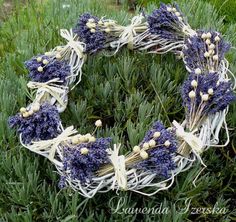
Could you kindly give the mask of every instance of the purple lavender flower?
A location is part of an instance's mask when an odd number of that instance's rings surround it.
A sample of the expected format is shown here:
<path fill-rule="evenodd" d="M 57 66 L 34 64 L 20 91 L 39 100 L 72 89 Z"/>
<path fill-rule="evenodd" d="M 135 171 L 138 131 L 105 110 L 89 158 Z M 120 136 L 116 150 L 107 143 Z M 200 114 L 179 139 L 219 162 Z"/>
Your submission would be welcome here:
<path fill-rule="evenodd" d="M 153 11 L 151 15 L 149 15 L 147 19 L 150 33 L 157 35 L 164 39 L 177 41 L 182 40 L 183 40 L 184 36 L 183 27 L 184 25 L 188 26 L 188 25 L 183 16 L 177 4 L 172 5 L 170 4 L 165 4 L 161 3 L 160 8 Z"/>
<path fill-rule="evenodd" d="M 21 134 L 22 140 L 25 144 L 29 144 L 33 141 L 46 140 L 54 138 L 61 132 L 59 127 L 60 125 L 60 119 L 59 114 L 55 106 L 52 106 L 48 104 L 42 104 L 39 110 L 31 115 L 27 117 L 23 117 L 22 114 L 19 113 L 14 116 L 10 117 L 8 122 L 10 127 L 13 128 L 17 128 L 17 133 Z"/>
<path fill-rule="evenodd" d="M 109 162 L 108 153 L 107 155 L 106 149 L 108 149 L 110 145 L 111 139 L 112 138 L 99 138 L 94 142 L 83 143 L 73 147 L 65 147 L 64 150 L 63 168 L 64 168 L 65 175 L 62 176 L 60 184 L 61 187 L 65 187 L 65 177 L 69 177 L 73 180 L 79 180 L 82 184 L 90 182 L 94 174 L 100 167 L 102 165 Z M 87 154 L 83 154 L 81 153 L 83 148 L 86 148 L 88 152 Z"/>
<path fill-rule="evenodd" d="M 74 33 L 78 34 L 78 35 L 82 41 L 86 44 L 86 52 L 91 53 L 95 53 L 100 50 L 104 48 L 104 45 L 106 41 L 106 36 L 105 32 L 100 29 L 98 25 L 99 18 L 95 17 L 88 13 L 84 13 L 86 14 L 81 15 L 79 19 L 77 24 L 73 30 Z M 94 27 L 88 27 L 87 25 L 89 21 L 92 21 Z"/>
<path fill-rule="evenodd" d="M 183 100 L 183 104 L 187 109 L 187 115 L 188 119 L 192 115 L 203 117 L 207 115 L 216 113 L 216 112 L 224 110 L 229 104 L 235 100 L 235 96 L 232 89 L 232 85 L 231 81 L 224 81 L 219 79 L 219 75 L 216 73 L 209 73 L 204 75 L 190 74 L 187 80 L 183 84 L 181 92 L 181 96 Z"/>
<path fill-rule="evenodd" d="M 141 161 L 143 162 L 138 163 L 136 167 L 139 169 L 146 170 L 156 174 L 157 175 L 161 178 L 161 177 L 168 178 L 170 175 L 171 170 L 173 170 L 177 167 L 176 166 L 173 160 L 173 155 L 168 152 L 168 150 L 164 149 L 156 149 L 151 152 L 149 152 L 149 158 L 146 160 Z"/>
<path fill-rule="evenodd" d="M 186 65 L 188 71 L 192 72 L 196 72 L 202 73 L 210 71 L 213 72 L 217 71 L 220 63 L 224 58 L 225 53 L 230 49 L 230 44 L 224 41 L 220 33 L 213 31 L 205 32 L 201 30 L 199 30 L 196 35 L 190 37 L 185 40 L 185 46 L 183 50 L 184 57 L 184 61 Z"/>
<path fill-rule="evenodd" d="M 66 83 L 66 78 L 70 73 L 70 66 L 64 61 L 60 61 L 54 58 L 51 58 L 47 56 L 43 55 L 38 55 L 37 57 L 33 57 L 32 59 L 25 62 L 25 64 L 26 68 L 30 71 L 29 76 L 32 80 L 32 81 L 41 82 L 46 82 L 52 79 L 57 78 L 64 84 Z"/>
<path fill-rule="evenodd" d="M 167 177 L 170 175 L 170 171 L 176 168 L 173 160 L 173 156 L 177 149 L 177 141 L 175 137 L 174 133 L 166 129 L 163 124 L 157 121 L 153 125 L 152 129 L 147 132 L 143 140 L 140 144 L 141 148 L 146 142 L 147 144 L 150 140 L 154 140 L 156 144 L 155 146 L 147 150 L 148 156 L 149 156 L 147 159 L 140 162 L 135 166 L 136 168 L 149 171 L 156 174 L 161 177 Z"/>

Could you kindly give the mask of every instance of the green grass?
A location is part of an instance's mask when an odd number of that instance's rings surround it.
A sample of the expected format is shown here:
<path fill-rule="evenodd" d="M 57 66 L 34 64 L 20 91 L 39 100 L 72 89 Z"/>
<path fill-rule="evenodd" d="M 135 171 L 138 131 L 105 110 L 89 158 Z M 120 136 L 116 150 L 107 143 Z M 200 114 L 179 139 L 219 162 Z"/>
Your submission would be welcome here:
<path fill-rule="evenodd" d="M 25 87 L 28 80 L 26 70 L 23 63 L 34 55 L 41 53 L 63 42 L 59 35 L 58 29 L 72 27 L 80 14 L 87 11 L 99 16 L 107 16 L 117 20 L 121 23 L 127 23 L 132 14 L 127 13 L 125 6 L 119 10 L 110 4 L 105 6 L 104 1 L 80 0 L 49 0 L 41 4 L 31 1 L 25 6 L 16 7 L 14 14 L 7 19 L 1 26 L 0 31 L 0 145 L 1 149 L 0 162 L 0 221 L 131 221 L 229 221 L 236 220 L 234 188 L 235 184 L 235 145 L 236 105 L 231 106 L 227 119 L 229 124 L 231 141 L 227 148 L 212 148 L 203 154 L 203 160 L 208 166 L 198 179 L 194 188 L 192 181 L 200 169 L 199 164 L 178 176 L 172 188 L 149 198 L 130 192 L 120 192 L 120 197 L 124 198 L 124 208 L 131 207 L 156 207 L 161 203 L 172 211 L 167 215 L 123 214 L 111 213 L 109 200 L 116 195 L 114 191 L 104 194 L 97 194 L 94 199 L 87 200 L 69 189 L 59 191 L 57 184 L 60 177 L 54 172 L 55 168 L 46 159 L 34 154 L 20 146 L 18 138 L 14 131 L 9 129 L 7 125 L 8 116 L 15 114 L 19 108 L 30 102 L 34 95 Z M 112 136 L 114 143 L 119 142 L 123 144 L 122 151 L 124 153 L 141 140 L 145 132 L 155 120 L 160 119 L 169 127 L 169 121 L 175 120 L 180 121 L 184 118 L 179 91 L 180 86 L 187 74 L 181 61 L 176 62 L 176 58 L 170 54 L 161 56 L 157 55 L 146 55 L 128 51 L 124 49 L 116 56 L 108 58 L 101 54 L 89 58 L 84 68 L 82 82 L 69 95 L 70 99 L 67 110 L 62 114 L 63 126 L 75 125 L 81 133 L 90 132 L 93 128 L 94 119 L 101 118 L 106 126 L 100 133 L 104 136 Z M 217 9 L 210 4 L 202 1 L 178 1 L 193 28 L 210 28 L 220 30 L 232 44 L 236 46 L 236 39 L 235 34 L 236 24 L 232 21 L 225 23 L 224 19 L 217 13 Z M 192 198 L 191 207 L 213 207 L 217 201 L 219 206 L 228 208 L 228 212 L 222 215 L 212 214 L 202 214 L 192 215 L 190 210 L 184 214 L 179 214 L 179 208 L 184 208 L 186 198 Z M 236 71 L 236 53 L 232 50 L 227 56 L 231 64 L 231 70 Z M 71 4 L 70 8 L 63 9 L 63 3 Z M 148 12 L 156 6 L 148 4 Z M 222 143 L 226 137 L 222 131 L 221 135 Z M 118 198 L 111 202 L 117 207 Z M 159 98 L 162 102 L 166 112 L 162 108 Z M 236 8 L 235 2 L 232 8 Z"/>

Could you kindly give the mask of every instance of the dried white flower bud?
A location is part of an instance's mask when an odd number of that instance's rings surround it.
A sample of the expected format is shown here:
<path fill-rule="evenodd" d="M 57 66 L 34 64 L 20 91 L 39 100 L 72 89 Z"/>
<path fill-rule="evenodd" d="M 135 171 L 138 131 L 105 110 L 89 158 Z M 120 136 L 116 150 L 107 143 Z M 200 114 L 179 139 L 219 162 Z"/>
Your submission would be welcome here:
<path fill-rule="evenodd" d="M 218 61 L 219 58 L 218 55 L 214 55 L 213 58 L 214 61 Z"/>
<path fill-rule="evenodd" d="M 179 12 L 176 12 L 175 14 L 178 18 L 181 14 Z"/>
<path fill-rule="evenodd" d="M 148 153 L 145 151 L 143 149 L 140 153 L 140 157 L 145 160 L 146 159 L 148 158 Z"/>
<path fill-rule="evenodd" d="M 91 33 L 95 33 L 97 31 L 93 28 L 91 29 L 90 30 Z"/>
<path fill-rule="evenodd" d="M 133 152 L 138 153 L 140 152 L 140 147 L 136 145 L 136 146 L 133 147 Z"/>
<path fill-rule="evenodd" d="M 21 115 L 25 118 L 29 117 L 29 113 L 27 112 L 25 112 Z"/>
<path fill-rule="evenodd" d="M 171 143 L 170 142 L 168 139 L 167 141 L 165 141 L 164 145 L 167 147 L 169 147 Z"/>
<path fill-rule="evenodd" d="M 82 155 L 87 155 L 89 151 L 86 147 L 83 147 L 83 149 L 82 147 L 80 151 Z"/>
<path fill-rule="evenodd" d="M 157 131 L 157 133 L 156 131 L 153 135 L 154 138 L 159 138 L 161 134 L 161 133 Z"/>
<path fill-rule="evenodd" d="M 102 125 L 102 121 L 101 120 L 97 120 L 95 123 L 96 128 L 97 127 L 101 127 Z"/>
<path fill-rule="evenodd" d="M 60 53 L 57 53 L 56 55 L 56 59 L 61 59 L 62 57 Z"/>
<path fill-rule="evenodd" d="M 212 55 L 214 55 L 215 54 L 215 50 L 209 50 L 209 54 Z"/>
<path fill-rule="evenodd" d="M 79 139 L 78 136 L 74 136 L 74 138 L 73 136 L 71 140 L 72 144 L 74 144 L 74 145 L 79 143 Z"/>
<path fill-rule="evenodd" d="M 177 10 L 174 6 L 172 9 L 173 12 L 177 12 Z"/>
<path fill-rule="evenodd" d="M 20 110 L 21 113 L 25 113 L 27 111 L 25 107 L 21 107 Z"/>
<path fill-rule="evenodd" d="M 214 40 L 217 42 L 221 41 L 220 40 L 220 37 L 218 36 L 216 36 Z"/>
<path fill-rule="evenodd" d="M 149 146 L 151 147 L 155 147 L 156 143 L 155 140 L 151 139 L 149 142 Z"/>
<path fill-rule="evenodd" d="M 38 72 L 43 72 L 43 67 L 40 66 L 37 68 Z"/>
<path fill-rule="evenodd" d="M 205 52 L 204 55 L 204 57 L 208 58 L 210 56 L 209 52 Z"/>
<path fill-rule="evenodd" d="M 196 80 L 192 80 L 191 82 L 191 86 L 196 87 L 198 86 L 198 84 Z"/>
<path fill-rule="evenodd" d="M 195 74 L 201 74 L 201 69 L 200 68 L 196 68 L 195 70 Z"/>
<path fill-rule="evenodd" d="M 208 101 L 209 97 L 209 95 L 208 94 L 204 94 L 200 97 L 202 97 L 202 101 Z"/>
<path fill-rule="evenodd" d="M 210 44 L 209 47 L 209 49 L 215 49 L 215 45 L 214 44 Z"/>
<path fill-rule="evenodd" d="M 209 32 L 206 34 L 208 36 L 206 37 L 210 39 L 212 36 L 213 35 Z"/>
<path fill-rule="evenodd" d="M 51 52 L 45 52 L 46 57 L 47 56 L 50 56 L 51 54 Z"/>
<path fill-rule="evenodd" d="M 196 97 L 196 94 L 193 90 L 189 92 L 189 98 L 191 98 L 191 99 Z"/>
<path fill-rule="evenodd" d="M 37 57 L 37 62 L 41 62 L 42 60 L 42 58 L 41 57 Z"/>
<path fill-rule="evenodd" d="M 210 45 L 211 43 L 210 39 L 208 39 L 205 41 L 207 45 Z"/>
<path fill-rule="evenodd" d="M 202 39 L 206 39 L 207 37 L 206 33 L 203 33 L 201 36 Z"/>
<path fill-rule="evenodd" d="M 79 137 L 79 140 L 82 142 L 87 142 L 88 140 L 88 138 L 84 135 L 83 135 Z"/>
<path fill-rule="evenodd" d="M 59 45 L 57 48 L 57 51 L 61 51 L 62 49 L 61 45 L 60 47 Z"/>
<path fill-rule="evenodd" d="M 96 140 L 97 139 L 93 136 L 92 135 L 89 139 L 89 142 L 95 142 Z"/>
<path fill-rule="evenodd" d="M 208 90 L 208 94 L 211 95 L 213 95 L 214 91 L 212 88 L 209 88 Z"/>
<path fill-rule="evenodd" d="M 44 65 L 46 65 L 50 62 L 46 59 L 44 59 L 43 62 Z"/>
<path fill-rule="evenodd" d="M 103 25 L 103 21 L 101 20 L 99 20 L 98 23 L 99 25 Z"/>
<path fill-rule="evenodd" d="M 143 146 L 144 149 L 148 149 L 149 147 L 149 145 L 146 141 L 143 145 Z"/>
<path fill-rule="evenodd" d="M 96 21 L 92 18 L 91 18 L 87 20 L 89 21 L 88 22 L 92 23 Z"/>

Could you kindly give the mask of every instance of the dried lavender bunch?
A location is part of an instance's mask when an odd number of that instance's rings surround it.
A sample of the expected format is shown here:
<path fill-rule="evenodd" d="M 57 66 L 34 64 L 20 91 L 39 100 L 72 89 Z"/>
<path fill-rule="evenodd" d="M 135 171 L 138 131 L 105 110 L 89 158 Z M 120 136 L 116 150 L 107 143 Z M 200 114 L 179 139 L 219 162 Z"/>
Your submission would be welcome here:
<path fill-rule="evenodd" d="M 214 114 L 219 111 L 223 110 L 231 103 L 236 99 L 232 89 L 232 84 L 230 80 L 222 80 L 217 73 L 206 73 L 205 75 L 197 74 L 190 74 L 187 80 L 185 80 L 182 87 L 181 94 L 183 101 L 183 106 L 186 107 L 187 117 L 188 122 L 190 126 L 188 126 L 191 131 L 199 125 L 203 119 L 209 115 Z"/>
<path fill-rule="evenodd" d="M 34 57 L 30 60 L 26 61 L 25 64 L 26 68 L 30 71 L 29 76 L 32 80 L 32 81 L 39 82 L 46 82 L 55 78 L 57 78 L 63 83 L 61 84 L 66 84 L 66 77 L 70 75 L 70 67 L 65 61 L 61 61 L 60 58 L 48 57 L 50 56 L 43 55 L 39 55 L 35 57 Z"/>
<path fill-rule="evenodd" d="M 173 160 L 173 156 L 177 149 L 177 141 L 175 136 L 172 131 L 166 129 L 162 123 L 157 121 L 153 125 L 152 129 L 147 132 L 143 140 L 140 145 L 133 148 L 133 153 L 127 157 L 127 165 L 133 162 L 132 166 L 136 168 L 154 173 L 158 176 L 166 178 L 170 176 L 170 171 L 175 169 L 175 164 Z"/>
<path fill-rule="evenodd" d="M 95 139 L 95 138 L 90 142 L 83 142 L 74 146 L 72 142 L 70 146 L 64 147 L 63 152 L 63 169 L 61 179 L 59 186 L 62 188 L 66 186 L 66 178 L 69 178 L 73 180 L 79 180 L 81 184 L 89 183 L 96 172 L 102 164 L 109 163 L 108 155 L 106 151 L 110 146 L 111 138 L 101 138 Z M 90 138 L 94 138 L 91 135 Z"/>
<path fill-rule="evenodd" d="M 104 32 L 100 30 L 98 24 L 99 18 L 91 15 L 92 14 L 86 13 L 82 15 L 81 15 L 79 19 L 77 24 L 74 29 L 73 28 L 74 33 L 78 34 L 80 40 L 86 44 L 86 52 L 89 53 L 94 53 L 104 48 L 105 43 L 106 39 L 105 34 Z"/>
<path fill-rule="evenodd" d="M 147 29 L 146 22 L 143 21 L 144 17 L 142 16 L 135 16 L 131 21 L 131 26 L 122 26 L 117 24 L 116 21 L 109 19 L 95 17 L 88 13 L 84 13 L 86 14 L 81 15 L 79 19 L 77 24 L 73 30 L 79 37 L 80 40 L 86 44 L 85 52 L 90 53 L 95 53 L 103 49 L 115 50 L 115 54 L 123 45 L 128 45 L 128 48 L 133 49 L 133 45 L 134 37 L 143 32 Z"/>
<path fill-rule="evenodd" d="M 193 73 L 200 74 L 206 72 L 217 72 L 226 52 L 230 49 L 230 44 L 224 41 L 220 33 L 213 31 L 206 32 L 199 30 L 196 35 L 192 36 L 185 40 L 185 46 L 183 50 L 184 61 L 188 71 Z"/>
<path fill-rule="evenodd" d="M 184 39 L 186 35 L 190 35 L 194 32 L 190 27 L 182 13 L 179 8 L 177 4 L 163 4 L 162 2 L 159 9 L 154 10 L 151 15 L 149 15 L 147 19 L 150 33 L 159 36 L 159 38 L 167 40 L 176 41 L 184 40 Z"/>
<path fill-rule="evenodd" d="M 52 106 L 46 103 L 41 105 L 41 107 L 39 104 L 35 103 L 29 108 L 21 108 L 19 113 L 14 116 L 10 117 L 8 121 L 10 127 L 12 128 L 16 128 L 18 133 L 21 134 L 21 138 L 23 143 L 26 144 L 31 144 L 32 141 L 48 140 L 49 139 L 55 138 L 61 132 L 60 125 L 60 119 L 59 114 L 55 106 Z"/>
<path fill-rule="evenodd" d="M 152 172 L 161 177 L 168 177 L 171 170 L 175 169 L 175 165 L 173 160 L 173 156 L 177 149 L 177 141 L 174 132 L 170 131 L 165 128 L 163 124 L 157 121 L 153 125 L 152 129 L 147 132 L 143 140 L 139 146 L 134 146 L 132 152 L 125 157 L 125 164 L 127 169 L 132 168 L 148 171 Z M 113 171 L 113 167 L 110 163 L 101 167 L 98 172 L 100 176 L 104 175 Z"/>

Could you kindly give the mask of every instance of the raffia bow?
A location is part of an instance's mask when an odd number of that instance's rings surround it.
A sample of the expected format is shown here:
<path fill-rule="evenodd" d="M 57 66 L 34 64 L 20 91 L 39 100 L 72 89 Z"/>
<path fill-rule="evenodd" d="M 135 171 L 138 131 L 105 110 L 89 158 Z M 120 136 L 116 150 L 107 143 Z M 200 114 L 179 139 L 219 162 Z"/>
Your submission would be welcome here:
<path fill-rule="evenodd" d="M 114 148 L 113 150 L 111 149 L 107 150 L 109 157 L 114 168 L 115 176 L 114 175 L 114 180 L 111 187 L 114 189 L 117 182 L 118 187 L 124 190 L 128 189 L 127 188 L 127 179 L 125 163 L 125 157 L 124 155 L 120 155 L 119 157 L 119 150 L 121 146 L 121 144 L 118 145 L 114 144 Z"/>
<path fill-rule="evenodd" d="M 203 150 L 202 151 L 203 146 L 203 142 L 196 136 L 192 133 L 194 132 L 185 132 L 183 127 L 176 121 L 174 120 L 172 123 L 175 128 L 176 128 L 176 132 L 177 136 L 184 140 L 192 149 L 192 150 L 198 154 L 200 154 Z"/>
<path fill-rule="evenodd" d="M 110 45 L 112 48 L 116 48 L 114 54 L 118 52 L 118 51 L 123 45 L 127 44 L 127 47 L 132 50 L 134 47 L 134 39 L 137 34 L 138 30 L 140 32 L 144 31 L 147 27 L 146 22 L 143 22 L 143 20 L 144 16 L 140 14 L 140 15 L 133 17 L 131 21 L 131 24 L 125 27 L 126 26 L 119 26 L 117 31 L 122 34 L 119 35 L 119 39 L 116 41 L 111 42 Z"/>
<path fill-rule="evenodd" d="M 131 24 L 129 26 L 125 27 L 124 28 L 123 32 L 121 33 L 119 37 L 120 37 L 120 42 L 123 44 L 128 44 L 128 48 L 132 50 L 133 48 L 133 40 L 135 35 L 136 37 L 136 29 L 138 29 L 144 24 L 143 20 L 144 16 L 142 15 L 137 15 L 139 16 L 134 16 L 131 21 Z"/>
<path fill-rule="evenodd" d="M 69 76 L 70 80 L 70 83 L 72 83 L 75 79 L 76 76 L 79 75 L 79 79 L 78 79 L 76 84 L 71 88 L 71 90 L 81 81 L 82 73 L 82 67 L 86 59 L 86 54 L 84 54 L 86 44 L 82 42 L 77 39 L 77 35 L 74 35 L 72 29 L 69 31 L 65 29 L 61 29 L 60 32 L 61 37 L 63 37 L 66 41 L 67 39 L 67 46 L 66 44 L 63 48 L 63 53 L 62 58 L 63 56 L 65 60 L 68 60 L 69 64 L 71 67 L 71 75 Z"/>
<path fill-rule="evenodd" d="M 62 133 L 55 138 L 54 139 L 37 141 L 33 141 L 32 144 L 27 146 L 27 148 L 34 152 L 38 153 L 41 152 L 45 152 L 45 150 L 48 154 L 47 158 L 52 161 L 54 161 L 55 154 L 58 146 L 61 142 L 67 141 L 67 140 L 71 138 L 69 137 L 77 133 L 77 130 L 72 126 L 69 127 L 62 131 Z"/>
<path fill-rule="evenodd" d="M 66 102 L 60 97 L 63 95 L 65 95 L 68 89 L 68 87 L 59 85 L 56 85 L 56 83 L 61 83 L 61 82 L 58 77 L 54 79 L 50 80 L 46 82 L 36 82 L 30 81 L 27 85 L 28 88 L 33 89 L 38 89 L 39 94 L 41 93 L 39 92 L 45 91 L 49 93 L 52 97 L 54 97 L 63 108 L 66 108 Z M 37 101 L 37 98 L 36 99 Z"/>
<path fill-rule="evenodd" d="M 61 29 L 60 32 L 61 37 L 62 37 L 67 40 L 67 45 L 65 46 L 66 48 L 69 47 L 74 50 L 78 57 L 81 58 L 85 57 L 85 54 L 83 53 L 85 45 L 85 44 L 81 42 L 76 40 L 77 36 L 75 35 L 73 35 L 73 31 L 71 30 L 69 31 L 65 29 Z"/>

